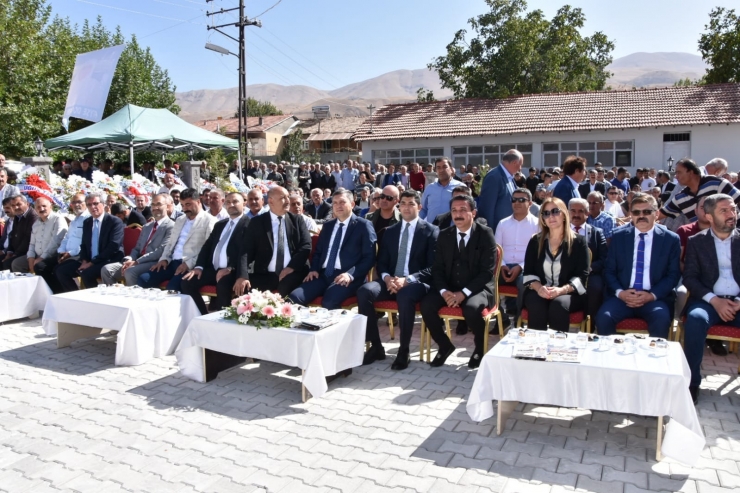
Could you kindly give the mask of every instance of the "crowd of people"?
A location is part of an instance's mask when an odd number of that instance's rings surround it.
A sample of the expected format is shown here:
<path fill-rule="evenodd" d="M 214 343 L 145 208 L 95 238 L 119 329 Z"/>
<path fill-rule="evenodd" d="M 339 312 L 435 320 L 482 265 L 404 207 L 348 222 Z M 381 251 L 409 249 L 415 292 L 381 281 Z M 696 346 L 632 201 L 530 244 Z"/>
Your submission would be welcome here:
<path fill-rule="evenodd" d="M 632 178 L 624 168 L 605 169 L 597 162 L 591 168 L 583 157 L 569 156 L 560 168 L 522 172 L 525 157 L 514 149 L 503 155 L 500 165 L 481 175 L 477 168 L 455 170 L 447 158 L 438 158 L 434 164 L 373 165 L 351 161 L 322 164 L 302 164 L 294 177 L 284 163 L 247 162 L 246 175 L 273 183 L 267 192 L 256 186 L 246 193 L 182 188 L 174 180 L 177 170 L 167 162 L 159 194 L 137 196 L 132 208 L 103 193 L 77 194 L 70 200 L 68 218 L 54 211 L 51 201 L 40 196 L 31 207 L 0 166 L 0 193 L 3 209 L 0 260 L 4 269 L 41 275 L 55 293 L 115 283 L 172 289 L 192 296 L 202 314 L 228 306 L 233 298 L 254 289 L 276 291 L 294 303 L 336 309 L 352 301 L 367 318 L 365 364 L 385 359 L 375 302 L 396 301 L 401 344 L 391 368 L 407 369 L 415 318 L 419 312 L 439 350 L 430 365 L 440 367 L 455 350 L 439 315 L 443 307 L 461 309 L 456 333 L 474 332 L 474 347 L 467 366 L 477 368 L 485 351 L 483 313 L 498 304 L 496 285 L 513 287 L 518 296 L 505 297 L 503 329 L 522 317 L 532 329 L 569 330 L 572 313 L 582 312 L 600 335 L 614 334 L 622 321 L 635 318 L 646 321 L 650 336 L 668 338 L 675 319 L 685 318 L 685 352 L 692 374 L 690 391 L 696 401 L 701 378 L 700 367 L 709 327 L 718 324 L 740 327 L 740 243 L 737 228 L 738 181 L 722 158 L 700 166 L 687 157 L 677 162 L 674 177 L 668 171 L 640 168 Z M 141 226 L 137 244 L 124 256 L 125 229 Z M 199 291 L 205 286 L 216 286 L 216 294 L 207 306 Z M 727 353 L 724 345 L 709 346 L 717 354 Z M 78 172 L 86 173 L 90 163 L 83 161 Z M 497 262 L 501 262 L 500 278 L 494 279 Z M 497 245 L 502 246 L 503 258 L 497 259 Z"/>

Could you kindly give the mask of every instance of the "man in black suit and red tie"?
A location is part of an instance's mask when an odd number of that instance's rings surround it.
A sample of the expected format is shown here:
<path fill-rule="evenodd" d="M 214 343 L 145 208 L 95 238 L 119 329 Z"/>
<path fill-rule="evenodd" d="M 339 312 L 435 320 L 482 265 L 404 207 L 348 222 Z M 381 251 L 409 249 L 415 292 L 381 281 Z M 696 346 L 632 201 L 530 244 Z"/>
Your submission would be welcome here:
<path fill-rule="evenodd" d="M 211 309 L 215 311 L 229 305 L 232 299 L 232 290 L 236 276 L 236 270 L 239 263 L 241 246 L 245 241 L 245 234 L 250 218 L 243 214 L 244 208 L 244 198 L 239 192 L 231 192 L 226 196 L 225 205 L 229 218 L 217 222 L 202 247 L 198 255 L 195 267 L 183 276 L 181 284 L 181 293 L 190 295 L 203 315 L 208 314 L 208 309 L 199 292 L 202 286 L 216 285 L 217 297 L 210 302 Z"/>
<path fill-rule="evenodd" d="M 438 239 L 434 263 L 432 269 L 432 282 L 430 291 L 421 303 L 422 317 L 432 337 L 438 345 L 439 351 L 430 365 L 434 367 L 442 366 L 446 360 L 454 351 L 455 347 L 445 333 L 438 311 L 445 306 L 461 308 L 468 326 L 474 333 L 475 347 L 468 364 L 469 368 L 477 368 L 484 353 L 484 332 L 485 324 L 482 317 L 483 310 L 494 305 L 495 287 L 496 244 L 492 228 L 475 223 L 476 205 L 472 197 L 459 194 L 451 199 L 450 208 L 454 226 L 440 232 Z"/>
<path fill-rule="evenodd" d="M 391 369 L 396 370 L 407 369 L 410 360 L 409 347 L 412 335 L 415 316 L 415 306 L 428 292 L 432 277 L 431 272 L 439 229 L 419 217 L 421 206 L 420 193 L 412 189 L 401 193 L 399 207 L 402 220 L 386 229 L 379 248 L 376 268 L 381 280 L 365 284 L 358 289 L 357 293 L 359 313 L 367 317 L 366 340 L 372 344 L 370 348 L 365 354 L 363 366 L 385 358 L 385 352 L 379 337 L 377 314 L 374 308 L 374 301 L 395 300 L 398 305 L 400 336 L 400 347 Z"/>
<path fill-rule="evenodd" d="M 255 288 L 261 291 L 276 291 L 282 296 L 286 296 L 299 286 L 308 273 L 308 260 L 311 250 L 311 238 L 304 220 L 288 211 L 290 203 L 289 194 L 284 187 L 272 187 L 268 193 L 268 203 L 270 211 L 252 219 L 247 229 L 245 243 L 242 249 L 237 269 L 237 278 L 233 288 L 236 295 L 240 296 Z M 249 273 L 249 265 L 253 265 L 253 272 Z"/>

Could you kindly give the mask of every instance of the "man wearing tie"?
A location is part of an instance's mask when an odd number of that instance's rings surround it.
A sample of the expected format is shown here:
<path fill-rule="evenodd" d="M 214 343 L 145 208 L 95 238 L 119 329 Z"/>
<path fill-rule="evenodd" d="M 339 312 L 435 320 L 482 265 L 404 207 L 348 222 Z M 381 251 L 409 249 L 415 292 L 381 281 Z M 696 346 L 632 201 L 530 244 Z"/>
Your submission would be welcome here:
<path fill-rule="evenodd" d="M 478 368 L 484 352 L 484 323 L 481 312 L 494 304 L 495 288 L 494 272 L 496 261 L 496 244 L 493 231 L 488 227 L 475 222 L 476 204 L 472 197 L 464 195 L 457 195 L 451 201 L 451 210 L 454 226 L 441 231 L 439 235 L 432 272 L 432 282 L 430 291 L 421 302 L 421 312 L 424 321 L 439 349 L 437 354 L 431 364 L 432 368 L 442 366 L 446 360 L 454 351 L 455 347 L 445 333 L 438 311 L 444 307 L 460 307 L 468 325 L 474 333 L 475 347 L 468 364 L 470 368 Z"/>
<path fill-rule="evenodd" d="M 120 219 L 110 214 L 105 214 L 105 195 L 97 192 L 86 195 L 85 202 L 90 215 L 83 223 L 82 241 L 80 245 L 79 260 L 71 259 L 58 265 L 54 272 L 63 292 L 76 291 L 78 287 L 74 279 L 79 276 L 82 280 L 85 288 L 97 287 L 97 280 L 100 276 L 102 268 L 109 263 L 120 261 L 123 257 L 123 246 L 124 224 Z"/>
<path fill-rule="evenodd" d="M 383 236 L 378 253 L 377 269 L 381 280 L 364 284 L 357 292 L 359 314 L 367 316 L 366 339 L 372 345 L 363 358 L 363 366 L 385 358 L 385 352 L 380 340 L 377 316 L 374 306 L 375 301 L 395 300 L 398 305 L 400 336 L 400 347 L 391 369 L 402 370 L 407 368 L 410 360 L 409 347 L 412 335 L 415 316 L 415 306 L 428 293 L 431 280 L 431 272 L 439 229 L 419 217 L 421 206 L 420 193 L 414 190 L 407 190 L 402 193 L 399 208 L 403 220 L 387 228 Z"/>
<path fill-rule="evenodd" d="M 586 222 L 589 214 L 589 202 L 583 198 L 571 199 L 568 205 L 571 223 L 571 229 L 577 234 L 586 237 L 591 255 L 591 260 L 586 291 L 586 311 L 593 321 L 603 300 L 604 285 L 603 280 L 603 270 L 608 254 L 607 242 L 603 232 L 600 228 L 590 225 Z"/>
<path fill-rule="evenodd" d="M 241 246 L 245 240 L 245 232 L 250 219 L 243 214 L 244 208 L 244 198 L 239 192 L 230 192 L 225 199 L 226 208 L 229 218 L 218 221 L 200 250 L 194 268 L 183 276 L 181 284 L 182 293 L 191 295 L 202 315 L 208 314 L 208 310 L 199 291 L 202 286 L 215 285 L 217 293 L 216 299 L 210 303 L 212 310 L 216 311 L 228 305 L 232 298 L 232 290 L 236 276 L 235 272 L 239 261 L 239 253 Z"/>
<path fill-rule="evenodd" d="M 581 183 L 585 178 L 586 174 L 586 159 L 578 156 L 568 156 L 563 164 L 563 174 L 566 176 L 558 182 L 553 191 L 553 197 L 559 198 L 565 204 L 569 204 L 569 201 L 574 198 L 581 198 L 579 187 Z"/>
<path fill-rule="evenodd" d="M 375 262 L 375 252 L 376 236 L 371 223 L 353 214 L 354 201 L 352 192 L 345 190 L 337 190 L 332 196 L 332 206 L 335 219 L 325 223 L 321 231 L 311 263 L 311 269 L 301 285 L 288 296 L 293 302 L 306 306 L 318 296 L 322 296 L 322 308 L 337 309 L 348 298 L 354 295 L 359 287 L 365 282 L 365 278 Z"/>
<path fill-rule="evenodd" d="M 506 152 L 502 158 L 501 165 L 490 171 L 485 177 L 482 184 L 478 202 L 479 214 L 486 220 L 488 225 L 495 232 L 499 222 L 513 213 L 511 198 L 517 187 L 513 179 L 514 174 L 521 171 L 524 156 L 518 151 L 513 149 Z"/>
<path fill-rule="evenodd" d="M 667 337 L 672 318 L 676 287 L 681 276 L 679 263 L 681 250 L 679 236 L 656 223 L 657 202 L 651 195 L 636 193 L 630 203 L 632 224 L 615 230 L 609 248 L 604 274 L 606 289 L 606 299 L 596 315 L 596 326 L 598 334 L 609 335 L 616 333 L 616 325 L 624 319 L 635 317 L 645 320 L 648 324 L 650 337 Z"/>
<path fill-rule="evenodd" d="M 166 214 L 167 199 L 172 200 L 168 194 L 156 194 L 151 205 L 151 216 L 153 220 L 144 226 L 134 248 L 129 256 L 123 258 L 121 262 L 107 264 L 101 271 L 101 280 L 109 286 L 124 278 L 127 286 L 136 285 L 139 275 L 147 271 L 158 261 L 171 234 L 174 223 Z"/>
<path fill-rule="evenodd" d="M 332 219 L 332 210 L 331 205 L 324 201 L 322 189 L 315 188 L 311 190 L 310 198 L 311 196 L 311 202 L 305 207 L 305 211 L 317 224 L 321 224 Z"/>
<path fill-rule="evenodd" d="M 238 297 L 254 289 L 265 291 L 276 291 L 282 296 L 286 296 L 299 286 L 308 273 L 308 260 L 311 250 L 311 238 L 305 223 L 301 218 L 289 212 L 289 193 L 282 187 L 272 187 L 268 193 L 269 212 L 253 218 L 246 230 L 245 240 L 236 269 L 236 280 L 232 288 Z M 249 273 L 250 264 L 253 265 L 253 273 Z"/>

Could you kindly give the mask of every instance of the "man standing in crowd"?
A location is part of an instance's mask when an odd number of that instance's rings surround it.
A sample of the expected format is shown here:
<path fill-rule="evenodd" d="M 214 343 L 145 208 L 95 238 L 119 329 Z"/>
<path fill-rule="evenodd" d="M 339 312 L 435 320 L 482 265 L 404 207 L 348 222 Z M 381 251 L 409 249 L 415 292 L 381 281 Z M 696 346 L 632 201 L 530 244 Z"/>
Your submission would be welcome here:
<path fill-rule="evenodd" d="M 253 188 L 248 192 L 247 197 L 247 205 L 249 210 L 245 214 L 251 219 L 257 216 L 266 212 L 268 208 L 264 206 L 264 200 L 262 192 L 260 188 Z"/>
<path fill-rule="evenodd" d="M 236 281 L 233 285 L 234 292 L 238 295 L 246 293 L 253 289 L 264 291 L 277 291 L 282 296 L 286 296 L 298 288 L 308 273 L 308 260 L 311 250 L 311 240 L 309 232 L 301 218 L 288 211 L 290 198 L 287 190 L 281 187 L 274 187 L 268 193 L 269 213 L 263 214 L 253 219 L 246 230 L 245 240 L 236 269 Z M 250 274 L 250 264 L 253 268 Z"/>
<path fill-rule="evenodd" d="M 599 334 L 608 335 L 616 333 L 616 325 L 624 319 L 636 317 L 645 320 L 648 324 L 650 336 L 667 338 L 673 316 L 673 306 L 675 299 L 675 289 L 681 276 L 679 264 L 680 252 L 680 241 L 677 235 L 660 225 L 655 224 L 657 203 L 651 195 L 637 193 L 631 201 L 632 224 L 618 229 L 613 234 L 604 271 L 604 277 L 607 291 L 605 300 L 596 317 L 596 327 Z"/>
<path fill-rule="evenodd" d="M 358 173 L 356 169 L 352 168 L 351 162 L 345 164 L 340 174 L 341 181 L 336 182 L 341 183 L 341 187 L 349 191 L 354 191 Z"/>
<path fill-rule="evenodd" d="M 84 220 L 79 260 L 68 260 L 58 265 L 55 270 L 55 274 L 63 292 L 69 292 L 79 290 L 74 278 L 79 276 L 85 288 L 93 288 L 97 286 L 97 280 L 100 276 L 102 268 L 109 263 L 120 261 L 123 257 L 123 246 L 124 224 L 120 219 L 104 212 L 105 194 L 95 192 L 86 195 L 85 202 L 91 216 Z"/>
<path fill-rule="evenodd" d="M 496 260 L 496 244 L 493 232 L 490 228 L 475 223 L 476 205 L 472 197 L 461 195 L 453 198 L 451 202 L 451 212 L 455 226 L 440 232 L 432 272 L 432 282 L 430 291 L 421 303 L 422 317 L 433 339 L 438 345 L 438 352 L 431 364 L 432 368 L 442 366 L 446 360 L 454 351 L 455 347 L 445 333 L 438 311 L 444 307 L 459 307 L 468 325 L 474 333 L 475 348 L 468 364 L 469 368 L 477 368 L 486 348 L 483 347 L 485 326 L 482 316 L 483 309 L 494 305 L 495 288 L 494 271 Z"/>
<path fill-rule="evenodd" d="M 625 217 L 624 211 L 623 211 L 620 198 L 621 194 L 621 189 L 615 185 L 611 185 L 608 189 L 607 194 L 607 200 L 604 205 L 604 211 L 616 219 L 620 218 Z"/>
<path fill-rule="evenodd" d="M 726 160 L 721 158 L 714 158 L 708 162 L 705 166 L 699 168 L 702 176 L 715 176 L 720 177 L 726 173 L 728 169 L 728 164 Z"/>
<path fill-rule="evenodd" d="M 211 300 L 210 307 L 214 312 L 230 305 L 235 281 L 237 277 L 236 271 L 240 261 L 240 251 L 246 240 L 246 229 L 251 220 L 243 214 L 244 208 L 244 198 L 239 192 L 231 192 L 226 197 L 225 202 L 229 217 L 216 222 L 211 232 L 199 252 L 195 263 L 195 267 L 184 275 L 181 283 L 182 293 L 191 296 L 202 315 L 208 314 L 208 310 L 199 291 L 203 286 L 216 285 L 217 298 Z"/>
<path fill-rule="evenodd" d="M 603 269 L 607 258 L 608 250 L 606 239 L 601 229 L 587 224 L 586 219 L 589 215 L 590 203 L 586 200 L 581 198 L 571 199 L 568 205 L 571 225 L 571 229 L 577 234 L 584 236 L 587 240 L 591 255 L 590 269 L 586 289 L 586 312 L 594 321 L 597 312 L 603 301 L 603 291 L 604 287 L 603 276 Z"/>
<path fill-rule="evenodd" d="M 2 270 L 10 270 L 14 261 L 22 258 L 21 264 L 27 264 L 26 257 L 30 243 L 32 228 L 38 217 L 36 211 L 30 207 L 25 196 L 21 195 L 10 197 L 9 203 L 13 213 L 13 225 L 10 233 L 8 237 L 8 245 L 4 252 L 6 254 L 2 258 Z"/>
<path fill-rule="evenodd" d="M 379 244 L 385 231 L 389 227 L 397 223 L 401 220 L 401 214 L 396 206 L 399 201 L 399 192 L 397 187 L 390 185 L 385 187 L 380 195 L 379 208 L 373 212 L 367 214 L 366 219 L 371 222 L 377 238 Z"/>
<path fill-rule="evenodd" d="M 529 175 L 526 179 L 525 183 L 525 187 L 530 191 L 532 197 L 534 197 L 537 189 L 537 185 L 541 183 L 541 181 L 537 173 L 537 168 L 531 167 L 529 170 Z"/>
<path fill-rule="evenodd" d="M 224 208 L 225 196 L 222 190 L 215 188 L 208 193 L 208 213 L 216 218 L 217 221 L 229 218 L 230 214 Z M 243 197 L 242 202 L 243 204 Z"/>
<path fill-rule="evenodd" d="M 660 188 L 660 195 L 659 197 L 662 204 L 664 204 L 672 197 L 674 189 L 676 188 L 676 184 L 671 181 L 670 174 L 667 172 L 662 170 L 657 173 L 657 177 L 658 185 Z"/>
<path fill-rule="evenodd" d="M 20 195 L 20 191 L 16 186 L 8 184 L 8 171 L 4 168 L 0 168 L 0 203 L 6 198 L 15 196 Z M 0 220 L 7 220 L 7 217 L 4 211 L 0 210 Z"/>
<path fill-rule="evenodd" d="M 650 169 L 646 168 L 642 168 L 642 178 L 639 183 L 642 191 L 647 192 L 654 188 L 657 184 L 655 179 L 649 176 Z"/>
<path fill-rule="evenodd" d="M 391 164 L 387 166 L 387 171 L 380 186 L 384 188 L 389 185 L 395 186 L 399 181 L 399 175 L 395 171 L 395 165 Z"/>
<path fill-rule="evenodd" d="M 354 296 L 358 288 L 365 282 L 365 278 L 375 262 L 376 235 L 370 222 L 356 216 L 352 212 L 354 201 L 352 193 L 346 190 L 337 190 L 332 197 L 332 205 L 335 219 L 324 223 L 312 259 L 310 271 L 301 285 L 288 296 L 293 302 L 306 306 L 319 296 L 322 296 L 322 307 L 330 309 L 338 309 L 347 298 Z"/>
<path fill-rule="evenodd" d="M 416 306 L 428 292 L 431 281 L 431 270 L 435 256 L 436 243 L 439 232 L 438 228 L 419 218 L 421 203 L 419 192 L 411 189 L 401 193 L 400 210 L 402 221 L 388 228 L 380 244 L 377 264 L 380 280 L 364 284 L 357 291 L 359 313 L 367 317 L 366 340 L 372 344 L 363 358 L 363 366 L 385 358 L 385 352 L 380 339 L 378 328 L 378 316 L 373 304 L 377 301 L 395 300 L 398 306 L 400 337 L 400 347 L 391 369 L 402 370 L 407 368 L 410 361 L 409 348 L 412 335 L 416 310 Z"/>
<path fill-rule="evenodd" d="M 479 201 L 480 215 L 486 219 L 487 223 L 495 232 L 499 222 L 513 213 L 511 199 L 514 191 L 517 187 L 514 183 L 513 177 L 516 172 L 520 172 L 523 162 L 523 155 L 518 151 L 513 149 L 506 152 L 502 158 L 501 165 L 488 172 L 483 181 Z"/>
<path fill-rule="evenodd" d="M 126 286 L 135 286 L 140 275 L 153 267 L 160 258 L 164 248 L 171 235 L 174 223 L 166 214 L 167 204 L 167 199 L 171 200 L 169 194 L 156 194 L 151 205 L 151 212 L 153 220 L 147 223 L 142 229 L 136 244 L 129 256 L 124 257 L 121 262 L 116 262 L 105 265 L 101 271 L 101 279 L 107 285 L 111 285 L 124 278 Z"/>
<path fill-rule="evenodd" d="M 410 179 L 409 183 L 411 188 L 421 193 L 424 191 L 425 186 L 426 178 L 423 172 L 422 172 L 418 163 L 412 163 L 411 168 Z"/>
<path fill-rule="evenodd" d="M 435 160 L 435 167 L 437 175 L 437 180 L 425 187 L 422 199 L 422 209 L 419 216 L 423 219 L 432 221 L 439 215 L 450 210 L 450 201 L 452 197 L 452 190 L 463 183 L 452 178 L 454 173 L 448 158 L 442 157 Z"/>
<path fill-rule="evenodd" d="M 45 197 L 38 197 L 35 202 L 35 208 L 38 218 L 32 226 L 31 237 L 26 257 L 27 261 L 23 262 L 23 257 L 18 257 L 13 261 L 12 268 L 13 272 L 29 272 L 35 274 L 37 269 L 41 271 L 51 270 L 45 263 L 51 259 L 56 260 L 56 253 L 69 228 L 64 217 L 52 210 L 52 201 Z"/>
<path fill-rule="evenodd" d="M 539 232 L 539 219 L 530 213 L 531 195 L 527 188 L 519 188 L 514 191 L 511 201 L 512 201 L 513 214 L 500 222 L 495 234 L 496 244 L 501 245 L 503 249 L 503 258 L 499 281 L 501 285 L 515 286 L 519 294 L 517 298 L 505 297 L 505 314 L 517 317 L 521 309 L 523 292 L 522 283 L 522 275 L 526 250 L 531 237 Z M 505 328 L 510 326 L 510 320 L 507 315 L 503 320 Z"/>
<path fill-rule="evenodd" d="M 587 199 L 589 213 L 587 219 L 588 225 L 601 229 L 608 246 L 609 242 L 610 243 L 613 232 L 616 226 L 616 221 L 613 216 L 603 211 L 604 207 L 604 196 L 599 192 L 590 192 Z"/>
<path fill-rule="evenodd" d="M 317 224 L 322 224 L 332 218 L 332 212 L 331 205 L 324 201 L 322 190 L 318 188 L 314 188 L 310 193 L 311 201 L 306 207 L 306 213 L 315 220 Z"/>
<path fill-rule="evenodd" d="M 198 254 L 206 240 L 212 232 L 216 219 L 201 208 L 198 192 L 194 189 L 186 189 L 181 192 L 181 202 L 184 215 L 176 220 L 171 235 L 164 248 L 158 263 L 151 267 L 149 271 L 140 274 L 137 284 L 142 287 L 159 287 L 161 283 L 168 281 L 167 290 L 180 291 L 182 277 L 195 266 Z"/>
<path fill-rule="evenodd" d="M 588 181 L 580 184 L 578 188 L 579 194 L 581 198 L 586 199 L 590 193 L 597 192 L 601 193 L 603 197 L 606 196 L 606 192 L 604 184 L 597 181 L 597 172 L 594 168 L 588 171 Z"/>
<path fill-rule="evenodd" d="M 737 230 L 737 210 L 734 198 L 725 194 L 713 194 L 705 199 L 703 207 L 711 228 L 695 235 L 688 240 L 683 281 L 690 294 L 685 325 L 684 351 L 691 371 L 690 391 L 695 404 L 698 400 L 698 392 L 701 381 L 700 369 L 707 335 L 710 327 L 719 324 L 740 328 L 740 235 Z"/>
<path fill-rule="evenodd" d="M 630 191 L 630 186 L 628 181 L 626 180 L 626 176 L 627 172 L 625 168 L 621 167 L 617 169 L 616 177 L 611 181 L 611 184 L 622 190 L 625 194 Z"/>
<path fill-rule="evenodd" d="M 568 204 L 571 199 L 576 198 L 581 198 L 579 191 L 579 186 L 586 176 L 586 161 L 583 157 L 569 156 L 563 164 L 563 171 L 565 176 L 558 184 L 553 191 L 553 197 L 558 198 L 563 201 L 564 204 Z"/>

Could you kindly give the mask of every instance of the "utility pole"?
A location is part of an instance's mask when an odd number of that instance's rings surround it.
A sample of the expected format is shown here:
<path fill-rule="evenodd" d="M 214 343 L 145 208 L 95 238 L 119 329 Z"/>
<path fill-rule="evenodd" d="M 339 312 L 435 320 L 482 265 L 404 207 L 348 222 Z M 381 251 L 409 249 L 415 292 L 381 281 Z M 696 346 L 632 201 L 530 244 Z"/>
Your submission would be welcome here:
<path fill-rule="evenodd" d="M 207 12 L 208 17 L 238 10 L 240 19 L 236 22 L 223 24 L 216 26 L 208 26 L 208 30 L 214 30 L 238 43 L 239 47 L 238 57 L 239 61 L 239 108 L 237 113 L 238 119 L 239 145 L 238 149 L 239 175 L 242 179 L 242 170 L 243 166 L 242 159 L 242 155 L 246 155 L 247 148 L 246 143 L 247 128 L 246 87 L 246 61 L 245 38 L 245 27 L 250 26 L 262 27 L 261 21 L 257 19 L 251 20 L 244 15 L 244 0 L 239 0 L 239 6 L 229 9 L 221 9 L 217 11 Z M 225 27 L 238 27 L 239 31 L 238 39 L 220 30 Z M 214 0 L 205 0 L 209 3 Z"/>

